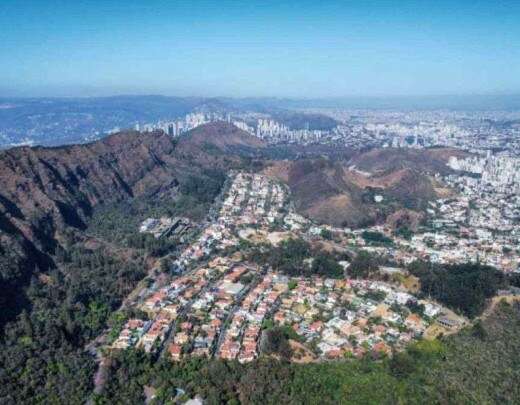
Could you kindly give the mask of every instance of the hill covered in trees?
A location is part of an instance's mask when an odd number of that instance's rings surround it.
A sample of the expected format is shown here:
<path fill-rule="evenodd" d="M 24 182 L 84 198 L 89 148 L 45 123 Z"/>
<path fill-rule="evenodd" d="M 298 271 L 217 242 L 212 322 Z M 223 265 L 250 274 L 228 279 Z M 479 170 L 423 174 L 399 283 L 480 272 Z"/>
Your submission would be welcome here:
<path fill-rule="evenodd" d="M 23 306 L 23 287 L 28 285 L 32 276 L 44 273 L 56 267 L 54 256 L 61 243 L 65 230 L 84 232 L 91 217 L 98 207 L 153 197 L 157 200 L 163 197 L 173 201 L 181 197 L 191 199 L 186 205 L 195 210 L 200 204 L 208 205 L 219 191 L 228 169 L 247 167 L 251 162 L 251 158 L 242 158 L 236 150 L 253 150 L 263 145 L 260 141 L 227 123 L 215 122 L 198 128 L 177 141 L 162 132 L 148 133 L 129 132 L 116 134 L 91 144 L 67 146 L 57 148 L 25 147 L 0 152 L 0 289 L 7 292 L 0 300 L 3 309 L 0 315 L 0 325 L 18 314 Z"/>

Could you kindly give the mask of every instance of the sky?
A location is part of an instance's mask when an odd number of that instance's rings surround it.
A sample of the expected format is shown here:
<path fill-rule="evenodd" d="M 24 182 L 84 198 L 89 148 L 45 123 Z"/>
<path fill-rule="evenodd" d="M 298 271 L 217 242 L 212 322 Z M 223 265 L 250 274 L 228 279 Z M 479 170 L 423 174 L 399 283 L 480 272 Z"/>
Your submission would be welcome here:
<path fill-rule="evenodd" d="M 172 0 L 168 1 L 0 0 L 0 96 L 93 96 L 119 94 L 159 94 L 184 96 L 279 97 L 314 98 L 358 96 L 520 94 L 520 1 L 439 0 L 431 1 L 346 1 L 268 1 L 242 0 L 196 1 Z"/>

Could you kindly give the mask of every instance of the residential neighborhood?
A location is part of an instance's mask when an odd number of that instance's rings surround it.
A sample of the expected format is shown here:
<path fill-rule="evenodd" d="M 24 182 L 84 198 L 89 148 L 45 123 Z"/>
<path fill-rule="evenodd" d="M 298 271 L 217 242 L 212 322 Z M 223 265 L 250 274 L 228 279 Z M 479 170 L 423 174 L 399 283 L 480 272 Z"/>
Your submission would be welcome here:
<path fill-rule="evenodd" d="M 285 187 L 271 178 L 258 174 L 234 172 L 216 217 L 171 264 L 169 273 L 158 278 L 146 290 L 136 307 L 146 317 L 127 320 L 110 346 L 111 351 L 132 347 L 141 348 L 147 352 L 162 353 L 174 362 L 190 356 L 211 357 L 248 362 L 262 355 L 263 334 L 272 327 L 288 327 L 293 331 L 295 339 L 318 361 L 353 356 L 390 354 L 405 347 L 408 343 L 423 336 L 432 324 L 456 330 L 465 324 L 465 320 L 432 301 L 417 299 L 412 292 L 401 285 L 381 281 L 350 279 L 346 271 L 343 278 L 309 277 L 292 277 L 276 272 L 267 265 L 261 266 L 244 257 L 244 244 L 266 244 L 276 246 L 285 240 L 297 238 L 313 241 L 322 239 L 323 228 L 333 232 L 352 233 L 348 244 L 371 249 L 363 239 L 361 232 L 317 226 L 293 210 Z M 180 221 L 163 220 L 146 220 L 140 232 L 157 232 L 164 222 L 169 226 Z M 385 267 L 382 272 L 402 272 L 399 268 Z M 348 260 L 340 263 L 347 270 Z"/>

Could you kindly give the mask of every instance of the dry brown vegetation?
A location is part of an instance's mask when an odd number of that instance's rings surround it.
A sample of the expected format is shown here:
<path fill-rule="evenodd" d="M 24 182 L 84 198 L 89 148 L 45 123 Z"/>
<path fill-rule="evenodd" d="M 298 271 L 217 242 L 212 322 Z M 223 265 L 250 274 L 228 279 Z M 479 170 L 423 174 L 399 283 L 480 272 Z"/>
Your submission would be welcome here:
<path fill-rule="evenodd" d="M 388 149 L 375 149 L 368 152 L 358 154 L 348 160 L 332 160 L 323 158 L 303 159 L 292 161 L 274 161 L 263 172 L 290 185 L 296 208 L 302 213 L 319 222 L 340 226 L 361 226 L 381 222 L 388 218 L 394 224 L 407 220 L 411 229 L 415 228 L 428 201 L 450 195 L 453 191 L 444 187 L 433 178 L 433 173 L 447 173 L 451 170 L 446 164 L 450 156 L 459 156 L 462 152 L 449 149 L 434 149 L 419 150 L 386 148 Z M 374 195 L 383 195 L 383 202 L 377 204 L 374 200 Z"/>

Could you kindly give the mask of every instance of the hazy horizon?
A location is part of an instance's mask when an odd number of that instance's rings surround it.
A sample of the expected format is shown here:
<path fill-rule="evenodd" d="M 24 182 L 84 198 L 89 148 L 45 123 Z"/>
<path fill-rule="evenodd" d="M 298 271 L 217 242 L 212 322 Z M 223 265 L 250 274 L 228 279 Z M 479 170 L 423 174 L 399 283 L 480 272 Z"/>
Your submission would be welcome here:
<path fill-rule="evenodd" d="M 172 99 L 173 105 L 178 100 L 197 100 L 221 103 L 227 108 L 234 107 L 254 109 L 260 106 L 267 108 L 298 109 L 336 109 L 415 110 L 488 110 L 492 111 L 505 110 L 520 110 L 520 94 L 489 94 L 467 95 L 417 95 L 395 96 L 360 96 L 303 98 L 287 97 L 261 97 L 191 96 L 185 96 L 161 94 L 116 94 L 100 96 L 81 95 L 77 96 L 4 96 L 0 89 L 0 102 L 8 107 L 9 102 L 38 103 L 54 100 L 61 103 L 89 101 L 94 102 L 102 102 L 114 99 L 123 102 L 145 102 L 150 99 L 162 102 Z"/>

